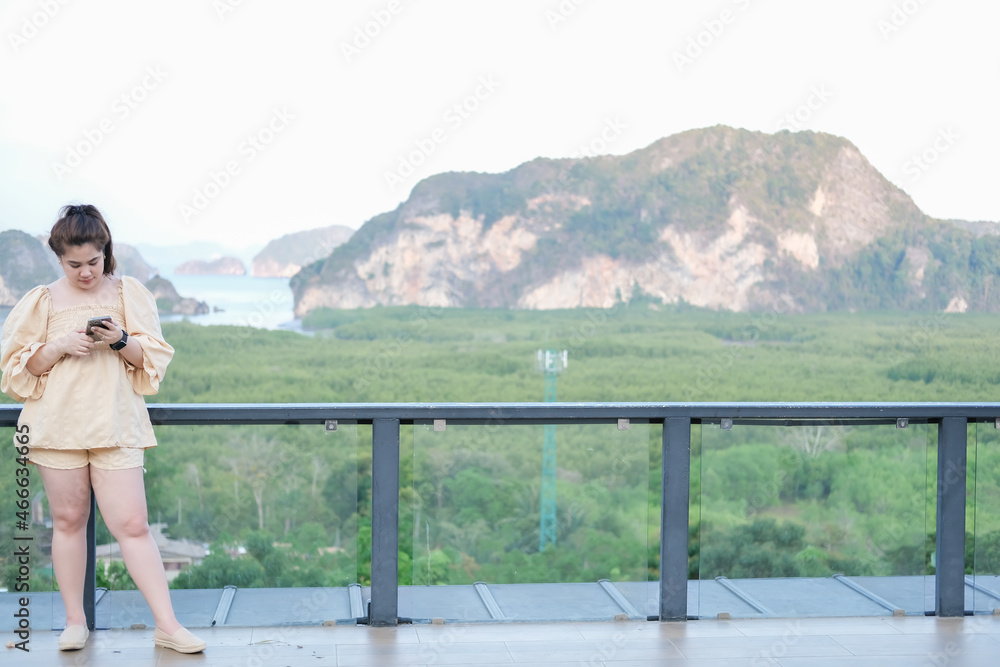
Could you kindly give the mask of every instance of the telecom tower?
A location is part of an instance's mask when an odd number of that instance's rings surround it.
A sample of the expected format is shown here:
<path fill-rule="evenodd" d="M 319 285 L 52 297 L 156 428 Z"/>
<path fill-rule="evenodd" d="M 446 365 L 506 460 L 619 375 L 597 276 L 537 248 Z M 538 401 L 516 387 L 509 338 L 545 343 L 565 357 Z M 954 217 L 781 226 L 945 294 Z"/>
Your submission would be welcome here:
<path fill-rule="evenodd" d="M 556 458 L 555 424 L 545 424 L 544 429 L 544 436 L 542 460 L 541 498 L 539 551 L 544 550 L 546 544 L 556 544 L 556 493 L 555 482 Z M 557 375 L 568 366 L 568 350 L 537 350 L 537 368 L 544 373 L 545 380 L 544 402 L 555 402 L 557 398 Z"/>

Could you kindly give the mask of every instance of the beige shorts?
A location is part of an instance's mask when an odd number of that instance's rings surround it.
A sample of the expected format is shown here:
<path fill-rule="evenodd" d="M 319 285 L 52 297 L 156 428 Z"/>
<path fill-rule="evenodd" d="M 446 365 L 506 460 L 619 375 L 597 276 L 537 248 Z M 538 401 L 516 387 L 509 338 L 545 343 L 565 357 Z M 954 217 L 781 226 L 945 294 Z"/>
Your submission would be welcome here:
<path fill-rule="evenodd" d="M 35 448 L 29 449 L 28 458 L 29 462 L 49 468 L 64 470 L 77 469 L 89 465 L 104 470 L 122 470 L 144 466 L 144 448 L 129 448 L 113 447 L 84 450 L 63 450 L 43 448 L 39 449 Z"/>

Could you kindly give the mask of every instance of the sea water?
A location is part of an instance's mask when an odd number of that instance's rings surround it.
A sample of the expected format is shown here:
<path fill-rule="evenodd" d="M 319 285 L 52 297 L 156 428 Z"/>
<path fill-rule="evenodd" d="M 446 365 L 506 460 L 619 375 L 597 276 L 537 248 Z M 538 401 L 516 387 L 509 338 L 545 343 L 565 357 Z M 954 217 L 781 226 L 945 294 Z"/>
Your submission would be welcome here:
<path fill-rule="evenodd" d="M 189 297 L 208 303 L 210 312 L 202 315 L 161 315 L 160 319 L 164 322 L 185 320 L 202 325 L 226 325 L 247 326 L 266 329 L 300 329 L 300 324 L 293 314 L 294 301 L 288 278 L 265 278 L 246 276 L 195 275 L 164 275 L 172 283 L 181 297 Z"/>
<path fill-rule="evenodd" d="M 191 297 L 208 304 L 210 312 L 203 315 L 179 315 L 161 314 L 160 318 L 162 322 L 187 320 L 201 325 L 225 325 L 248 326 L 265 329 L 287 329 L 301 331 L 301 322 L 293 316 L 294 301 L 288 278 L 262 278 L 243 276 L 164 275 L 175 287 L 181 297 Z M 0 306 L 0 326 L 6 318 L 12 308 Z"/>

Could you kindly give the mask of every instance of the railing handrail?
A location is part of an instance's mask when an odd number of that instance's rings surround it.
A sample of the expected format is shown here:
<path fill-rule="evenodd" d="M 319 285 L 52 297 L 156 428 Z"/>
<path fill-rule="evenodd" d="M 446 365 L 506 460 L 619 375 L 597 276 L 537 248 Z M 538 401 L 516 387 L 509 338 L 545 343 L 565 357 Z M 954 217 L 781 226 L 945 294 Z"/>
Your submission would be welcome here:
<path fill-rule="evenodd" d="M 668 418 L 683 417 L 691 419 L 693 423 L 718 421 L 722 419 L 745 420 L 835 420 L 839 421 L 876 420 L 887 423 L 899 419 L 938 422 L 943 418 L 959 417 L 974 421 L 989 421 L 1000 419 L 1000 402 L 583 402 L 529 402 L 467 403 L 439 402 L 435 403 L 208 403 L 188 404 L 148 403 L 147 408 L 154 425 L 263 424 L 321 424 L 329 420 L 343 420 L 369 424 L 378 419 L 397 419 L 403 424 L 444 419 L 460 424 L 533 423 L 613 423 L 619 419 L 633 419 L 658 423 Z M 23 407 L 19 404 L 0 404 L 0 427 L 14 426 Z"/>

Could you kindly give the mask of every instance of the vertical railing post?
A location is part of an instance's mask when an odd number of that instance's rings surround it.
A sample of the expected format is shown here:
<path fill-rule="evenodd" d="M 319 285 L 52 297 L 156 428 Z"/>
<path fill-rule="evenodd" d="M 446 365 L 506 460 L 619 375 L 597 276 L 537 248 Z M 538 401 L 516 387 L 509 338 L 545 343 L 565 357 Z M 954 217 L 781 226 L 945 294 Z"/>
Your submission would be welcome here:
<path fill-rule="evenodd" d="M 398 561 L 399 529 L 400 421 L 396 419 L 374 419 L 373 424 L 372 498 L 371 609 L 369 623 L 373 626 L 396 626 L 398 622 Z"/>
<path fill-rule="evenodd" d="M 90 512 L 86 529 L 86 564 L 83 594 L 83 599 L 86 622 L 89 630 L 95 630 L 96 616 L 96 496 L 91 488 L 90 501 Z"/>
<path fill-rule="evenodd" d="M 691 437 L 691 418 L 665 418 L 662 439 L 660 577 L 659 600 L 659 621 L 683 621 L 687 619 L 687 588 Z"/>
<path fill-rule="evenodd" d="M 965 608 L 965 521 L 966 499 L 967 443 L 967 418 L 942 418 L 938 429 L 936 541 L 936 582 L 935 611 L 938 616 L 947 617 L 964 616 Z"/>

